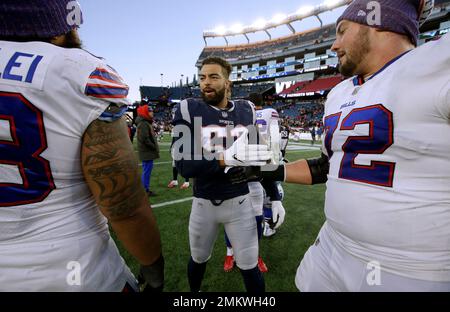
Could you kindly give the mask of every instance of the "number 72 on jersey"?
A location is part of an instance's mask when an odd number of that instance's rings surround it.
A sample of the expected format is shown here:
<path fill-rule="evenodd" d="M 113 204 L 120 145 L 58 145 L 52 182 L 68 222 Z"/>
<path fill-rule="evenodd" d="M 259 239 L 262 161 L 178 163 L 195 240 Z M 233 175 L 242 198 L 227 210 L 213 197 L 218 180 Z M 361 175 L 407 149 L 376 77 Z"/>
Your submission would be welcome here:
<path fill-rule="evenodd" d="M 365 136 L 349 136 L 341 148 L 344 153 L 341 161 L 339 173 L 339 178 L 374 185 L 386 187 L 393 187 L 393 183 L 396 164 L 392 162 L 372 161 L 370 165 L 360 165 L 355 163 L 356 157 L 361 154 L 376 155 L 382 155 L 394 142 L 394 132 L 393 113 L 380 104 L 354 109 L 340 122 L 342 118 L 342 112 L 325 117 L 325 145 L 329 158 L 333 157 L 333 138 L 337 131 L 350 131 L 355 129 L 359 125 L 367 124 L 369 127 L 369 133 Z"/>

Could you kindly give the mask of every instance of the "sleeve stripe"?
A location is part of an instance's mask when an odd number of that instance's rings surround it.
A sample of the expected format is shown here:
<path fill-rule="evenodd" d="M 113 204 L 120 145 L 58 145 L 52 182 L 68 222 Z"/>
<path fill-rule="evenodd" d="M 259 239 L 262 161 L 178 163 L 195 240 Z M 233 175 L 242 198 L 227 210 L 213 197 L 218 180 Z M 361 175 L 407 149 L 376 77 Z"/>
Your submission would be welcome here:
<path fill-rule="evenodd" d="M 89 78 L 92 79 L 99 79 L 116 83 L 121 84 L 123 84 L 122 79 L 118 76 L 117 75 L 106 70 L 101 68 L 96 68 L 96 70 L 92 72 Z"/>
<path fill-rule="evenodd" d="M 123 87 L 128 87 L 125 84 L 118 82 L 114 80 L 109 79 L 101 76 L 94 76 L 92 75 L 88 78 L 93 79 L 94 79 L 103 81 L 113 83 Z"/>
<path fill-rule="evenodd" d="M 87 86 L 88 87 L 102 88 L 113 89 L 120 89 L 127 90 L 129 89 L 128 86 L 117 86 L 102 84 L 88 83 Z"/>
<path fill-rule="evenodd" d="M 88 84 L 86 87 L 85 92 L 86 95 L 101 98 L 109 98 L 107 97 L 116 98 L 123 98 L 127 97 L 128 93 L 128 88 L 118 87 L 109 86 L 105 85 L 92 84 Z"/>
<path fill-rule="evenodd" d="M 111 98 L 118 99 L 124 99 L 128 97 L 125 95 L 89 95 L 96 98 L 105 99 L 109 98 L 113 99 Z"/>

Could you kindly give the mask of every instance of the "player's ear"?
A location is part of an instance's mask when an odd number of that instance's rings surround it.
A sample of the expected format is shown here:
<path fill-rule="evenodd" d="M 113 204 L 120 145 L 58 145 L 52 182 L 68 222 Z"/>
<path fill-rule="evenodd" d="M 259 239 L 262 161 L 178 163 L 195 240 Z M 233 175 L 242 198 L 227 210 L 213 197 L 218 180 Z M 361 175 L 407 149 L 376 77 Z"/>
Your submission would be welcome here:
<path fill-rule="evenodd" d="M 228 79 L 226 81 L 226 86 L 227 90 L 231 91 L 232 85 L 232 81 Z"/>

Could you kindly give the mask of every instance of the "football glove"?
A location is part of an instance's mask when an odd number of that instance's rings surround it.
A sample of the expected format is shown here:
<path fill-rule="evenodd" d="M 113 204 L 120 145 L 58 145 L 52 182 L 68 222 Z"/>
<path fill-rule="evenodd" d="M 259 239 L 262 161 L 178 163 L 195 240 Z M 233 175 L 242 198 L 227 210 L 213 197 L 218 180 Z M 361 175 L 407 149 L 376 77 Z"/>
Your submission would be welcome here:
<path fill-rule="evenodd" d="M 224 151 L 223 155 L 223 159 L 226 167 L 235 167 L 258 166 L 262 166 L 266 164 L 270 161 L 272 154 L 268 149 L 268 145 L 248 144 L 248 130 L 246 130 L 233 144 L 230 148 Z"/>
<path fill-rule="evenodd" d="M 140 286 L 140 292 L 162 292 L 164 284 L 164 259 L 162 255 L 154 264 L 143 266 L 142 264 L 140 268 L 140 273 L 138 279 Z"/>
<path fill-rule="evenodd" d="M 227 167 L 224 171 L 226 175 L 228 180 L 233 184 L 238 184 L 247 182 L 250 180 L 254 180 L 259 178 L 260 172 L 260 167 Z"/>
<path fill-rule="evenodd" d="M 283 206 L 281 201 L 272 201 L 272 222 L 270 222 L 271 226 L 271 228 L 276 229 L 277 229 L 283 224 L 285 217 L 285 210 Z"/>

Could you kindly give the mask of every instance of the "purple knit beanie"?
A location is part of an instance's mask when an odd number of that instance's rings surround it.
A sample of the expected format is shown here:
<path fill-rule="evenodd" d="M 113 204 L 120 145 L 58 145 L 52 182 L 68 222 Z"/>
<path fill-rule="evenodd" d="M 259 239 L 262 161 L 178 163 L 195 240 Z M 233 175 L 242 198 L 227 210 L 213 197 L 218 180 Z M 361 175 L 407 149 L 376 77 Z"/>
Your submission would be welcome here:
<path fill-rule="evenodd" d="M 79 27 L 82 23 L 82 14 L 78 1 L 71 0 L 0 0 L 0 36 L 7 37 L 15 36 L 18 37 L 28 37 L 49 38 L 67 33 L 71 30 Z"/>
<path fill-rule="evenodd" d="M 343 20 L 347 20 L 372 27 L 389 31 L 408 36 L 413 43 L 417 46 L 417 42 L 419 33 L 419 19 L 421 16 L 425 0 L 354 0 L 337 20 L 336 26 Z"/>

